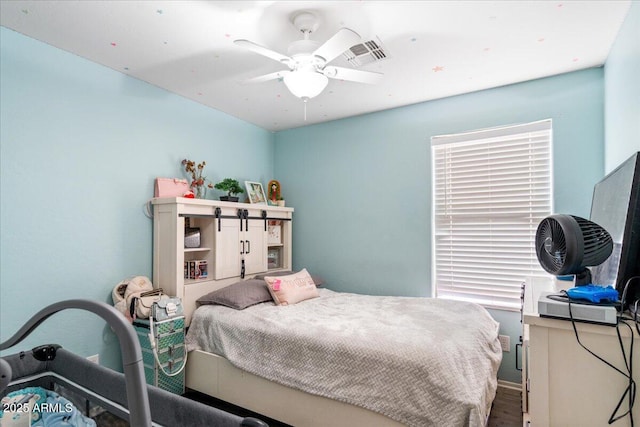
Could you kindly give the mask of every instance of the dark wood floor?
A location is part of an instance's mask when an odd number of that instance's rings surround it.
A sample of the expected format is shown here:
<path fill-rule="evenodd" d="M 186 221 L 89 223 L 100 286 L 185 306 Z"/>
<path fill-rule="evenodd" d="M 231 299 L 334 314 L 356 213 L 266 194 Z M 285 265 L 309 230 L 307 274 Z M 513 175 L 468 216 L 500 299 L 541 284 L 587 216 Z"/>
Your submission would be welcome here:
<path fill-rule="evenodd" d="M 488 427 L 522 427 L 521 394 L 520 390 L 516 390 L 504 387 L 498 387 L 496 397 L 491 412 Z"/>

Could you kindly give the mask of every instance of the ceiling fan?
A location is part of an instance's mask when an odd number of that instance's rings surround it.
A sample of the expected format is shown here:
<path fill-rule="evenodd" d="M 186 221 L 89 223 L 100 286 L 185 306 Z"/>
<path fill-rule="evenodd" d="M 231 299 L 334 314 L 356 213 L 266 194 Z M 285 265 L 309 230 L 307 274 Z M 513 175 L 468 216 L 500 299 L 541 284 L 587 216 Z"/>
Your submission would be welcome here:
<path fill-rule="evenodd" d="M 318 17 L 313 13 L 305 10 L 293 16 L 292 22 L 295 27 L 303 33 L 304 38 L 291 43 L 288 48 L 288 56 L 279 53 L 250 41 L 242 39 L 233 41 L 238 45 L 288 66 L 289 70 L 279 71 L 250 79 L 247 82 L 256 83 L 282 78 L 288 89 L 296 96 L 306 101 L 320 94 L 326 87 L 330 78 L 363 83 L 374 84 L 380 81 L 384 74 L 329 65 L 328 64 L 345 51 L 360 42 L 361 38 L 355 31 L 347 28 L 342 28 L 328 40 L 322 44 L 309 38 L 310 34 L 318 28 Z"/>

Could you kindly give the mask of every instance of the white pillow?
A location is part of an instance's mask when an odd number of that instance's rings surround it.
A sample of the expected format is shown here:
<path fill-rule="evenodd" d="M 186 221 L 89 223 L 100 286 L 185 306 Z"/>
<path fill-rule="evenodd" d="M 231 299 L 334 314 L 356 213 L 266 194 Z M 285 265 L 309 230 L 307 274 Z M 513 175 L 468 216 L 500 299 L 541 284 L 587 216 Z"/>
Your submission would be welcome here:
<path fill-rule="evenodd" d="M 271 294 L 274 301 L 277 305 L 284 305 L 295 304 L 301 301 L 313 298 L 318 297 L 319 293 L 313 280 L 305 268 L 300 271 L 293 274 L 282 276 L 269 276 L 263 277 L 267 284 L 268 289 Z"/>

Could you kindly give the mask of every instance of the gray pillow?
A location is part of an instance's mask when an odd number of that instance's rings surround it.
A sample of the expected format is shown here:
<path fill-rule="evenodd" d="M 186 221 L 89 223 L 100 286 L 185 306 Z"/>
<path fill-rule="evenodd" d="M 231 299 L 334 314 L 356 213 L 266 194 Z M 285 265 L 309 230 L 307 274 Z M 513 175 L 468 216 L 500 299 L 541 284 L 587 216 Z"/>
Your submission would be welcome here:
<path fill-rule="evenodd" d="M 240 281 L 228 286 L 212 292 L 206 295 L 201 297 L 196 301 L 198 305 L 221 305 L 240 310 L 256 304 L 273 300 L 269 292 L 265 280 L 248 279 L 244 281 Z"/>

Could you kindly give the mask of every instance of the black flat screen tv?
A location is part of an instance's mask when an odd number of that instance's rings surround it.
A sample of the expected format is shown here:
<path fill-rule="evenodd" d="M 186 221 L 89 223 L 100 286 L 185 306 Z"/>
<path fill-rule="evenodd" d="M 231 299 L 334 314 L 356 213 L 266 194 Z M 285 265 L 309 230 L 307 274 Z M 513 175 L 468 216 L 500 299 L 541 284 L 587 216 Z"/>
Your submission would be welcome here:
<path fill-rule="evenodd" d="M 624 302 L 626 308 L 640 298 L 640 152 L 637 152 L 597 183 L 594 187 L 590 216 L 590 220 L 603 227 L 608 231 L 614 241 L 614 248 L 612 254 L 603 264 L 591 268 L 592 274 L 592 283 L 600 285 L 613 285 L 622 297 L 624 289 L 628 281 L 635 277 L 631 282 Z"/>

